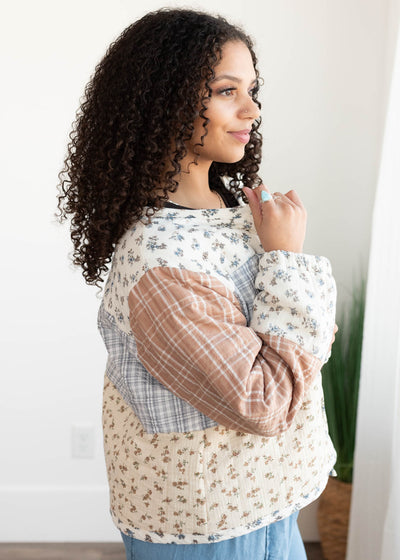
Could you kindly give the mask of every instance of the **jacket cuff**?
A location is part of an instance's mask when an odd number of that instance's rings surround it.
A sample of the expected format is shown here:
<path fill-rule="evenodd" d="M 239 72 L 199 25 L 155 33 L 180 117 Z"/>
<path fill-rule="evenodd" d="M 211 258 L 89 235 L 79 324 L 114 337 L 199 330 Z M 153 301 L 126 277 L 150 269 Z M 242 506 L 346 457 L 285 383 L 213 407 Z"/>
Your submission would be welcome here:
<path fill-rule="evenodd" d="M 255 280 L 255 286 L 258 291 L 254 301 L 253 313 L 250 325 L 256 332 L 267 335 L 274 335 L 283 337 L 297 344 L 323 362 L 327 360 L 330 350 L 334 330 L 336 302 L 336 286 L 332 274 L 331 265 L 328 259 L 324 257 L 281 251 L 272 251 L 262 254 L 259 263 L 259 271 Z"/>

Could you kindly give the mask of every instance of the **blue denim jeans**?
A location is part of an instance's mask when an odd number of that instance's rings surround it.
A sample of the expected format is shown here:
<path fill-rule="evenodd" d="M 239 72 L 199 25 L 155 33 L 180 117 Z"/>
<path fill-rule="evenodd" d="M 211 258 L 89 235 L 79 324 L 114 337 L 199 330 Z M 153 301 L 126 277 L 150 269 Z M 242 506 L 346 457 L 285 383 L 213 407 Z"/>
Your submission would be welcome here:
<path fill-rule="evenodd" d="M 307 560 L 306 554 L 297 523 L 298 511 L 287 518 L 242 536 L 214 543 L 185 545 L 173 544 L 160 544 L 141 541 L 121 533 L 125 547 L 127 560 Z"/>

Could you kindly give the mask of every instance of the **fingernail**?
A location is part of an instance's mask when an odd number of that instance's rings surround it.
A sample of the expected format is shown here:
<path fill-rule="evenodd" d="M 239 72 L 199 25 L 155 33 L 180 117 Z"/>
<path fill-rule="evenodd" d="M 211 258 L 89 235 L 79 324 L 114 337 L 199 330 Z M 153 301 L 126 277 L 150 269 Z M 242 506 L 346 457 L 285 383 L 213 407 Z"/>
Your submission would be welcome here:
<path fill-rule="evenodd" d="M 261 201 L 264 202 L 271 200 L 272 198 L 271 194 L 264 190 L 262 190 L 261 193 Z"/>

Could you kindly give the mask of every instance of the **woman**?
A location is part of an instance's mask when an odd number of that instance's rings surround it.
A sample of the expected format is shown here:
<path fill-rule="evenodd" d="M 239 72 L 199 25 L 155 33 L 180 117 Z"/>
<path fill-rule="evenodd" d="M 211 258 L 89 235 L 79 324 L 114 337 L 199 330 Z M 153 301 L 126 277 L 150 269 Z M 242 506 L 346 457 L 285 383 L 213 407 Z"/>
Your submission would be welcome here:
<path fill-rule="evenodd" d="M 59 205 L 62 218 L 71 213 L 75 264 L 81 265 L 86 282 L 98 285 L 112 257 L 112 261 L 97 322 L 108 351 L 103 414 L 104 442 L 113 520 L 122 534 L 128 558 L 302 559 L 306 556 L 296 522 L 298 511 L 320 495 L 336 459 L 329 437 L 323 407 L 320 368 L 329 355 L 334 330 L 335 286 L 328 259 L 302 254 L 307 214 L 296 192 L 270 194 L 258 177 L 261 149 L 257 62 L 250 37 L 221 18 L 189 10 L 164 9 L 147 15 L 127 28 L 110 48 L 89 83 L 69 148 Z"/>

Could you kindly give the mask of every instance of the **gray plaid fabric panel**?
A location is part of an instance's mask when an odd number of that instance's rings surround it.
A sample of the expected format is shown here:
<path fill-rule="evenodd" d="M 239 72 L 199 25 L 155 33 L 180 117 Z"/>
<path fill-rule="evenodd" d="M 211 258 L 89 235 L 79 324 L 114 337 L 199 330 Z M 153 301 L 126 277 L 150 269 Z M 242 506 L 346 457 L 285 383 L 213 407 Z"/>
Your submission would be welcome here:
<path fill-rule="evenodd" d="M 175 395 L 165 387 L 147 371 L 138 359 L 135 339 L 119 329 L 113 316 L 105 310 L 103 304 L 99 308 L 98 321 L 98 327 L 107 349 L 108 355 L 106 374 L 141 421 L 147 433 L 186 432 L 205 429 L 215 426 L 215 422 Z M 235 295 L 240 303 L 248 325 L 251 318 L 252 305 L 255 295 L 254 280 L 258 270 L 258 263 L 259 257 L 255 255 L 234 273 L 231 278 L 235 286 Z"/>
<path fill-rule="evenodd" d="M 255 254 L 232 275 L 231 274 L 231 279 L 234 283 L 235 287 L 235 294 L 241 305 L 242 311 L 247 321 L 247 325 L 249 325 L 252 316 L 254 299 L 258 291 L 255 287 L 255 279 L 258 272 L 258 266 L 260 255 Z"/>

